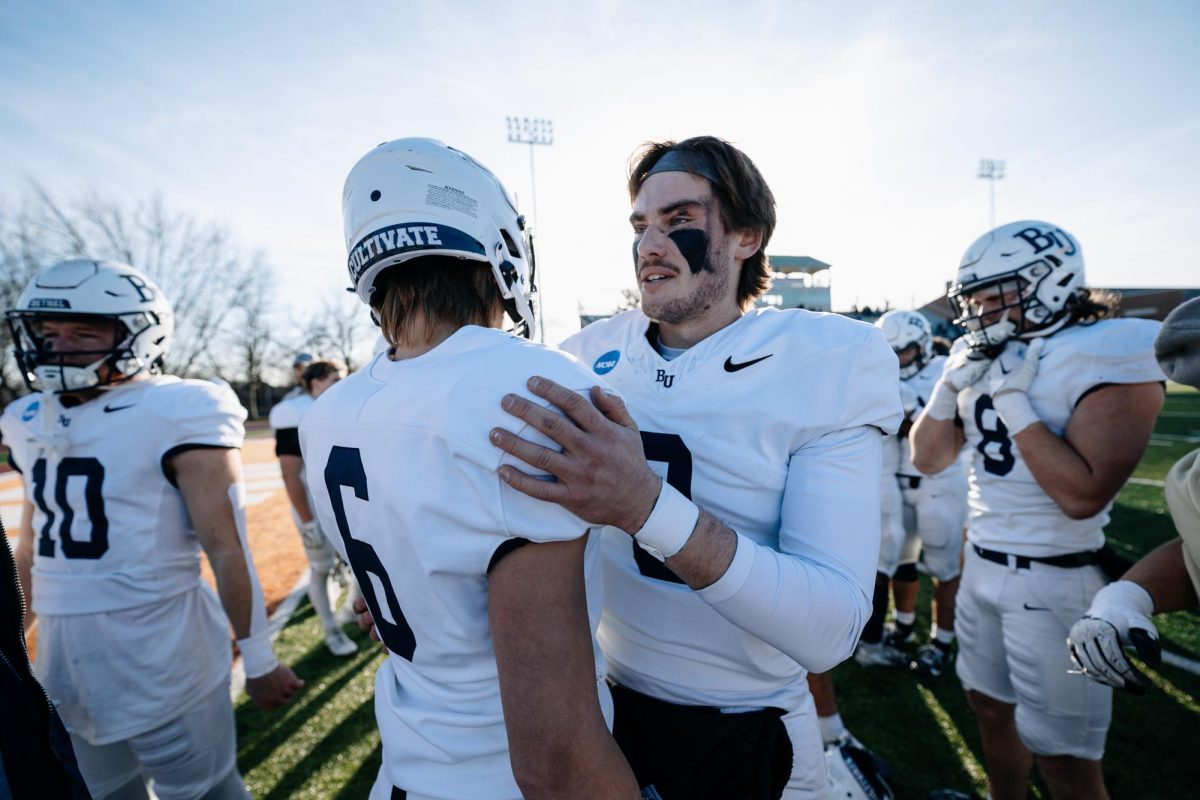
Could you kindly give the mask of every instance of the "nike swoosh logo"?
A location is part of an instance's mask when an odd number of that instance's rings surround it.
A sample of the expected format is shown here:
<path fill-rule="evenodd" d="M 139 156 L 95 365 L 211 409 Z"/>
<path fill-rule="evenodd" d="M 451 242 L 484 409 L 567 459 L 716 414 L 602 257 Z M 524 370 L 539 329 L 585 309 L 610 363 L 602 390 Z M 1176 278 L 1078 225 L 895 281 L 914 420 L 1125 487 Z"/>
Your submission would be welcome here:
<path fill-rule="evenodd" d="M 724 363 L 724 368 L 726 372 L 732 373 L 748 367 L 770 358 L 773 354 L 768 355 L 755 359 L 749 361 L 736 364 L 733 362 L 731 357 L 728 357 Z"/>
<path fill-rule="evenodd" d="M 115 406 L 105 405 L 103 411 L 109 413 L 133 407 L 136 404 L 126 404 L 128 405 Z"/>
<path fill-rule="evenodd" d="M 1051 611 L 1052 609 L 1044 607 L 1034 607 L 1027 604 L 1029 603 L 1024 603 L 1023 606 L 1025 610 L 1036 611 Z"/>

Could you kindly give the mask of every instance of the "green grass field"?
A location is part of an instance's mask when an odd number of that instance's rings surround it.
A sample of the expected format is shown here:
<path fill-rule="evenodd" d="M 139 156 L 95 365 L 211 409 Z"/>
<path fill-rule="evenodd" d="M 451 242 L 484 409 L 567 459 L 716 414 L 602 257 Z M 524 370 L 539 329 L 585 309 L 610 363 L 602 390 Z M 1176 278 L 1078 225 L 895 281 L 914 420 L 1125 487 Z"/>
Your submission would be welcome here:
<path fill-rule="evenodd" d="M 354 631 L 361 650 L 348 660 L 335 658 L 324 649 L 320 625 L 306 601 L 279 635 L 276 651 L 308 683 L 297 701 L 281 712 L 261 712 L 243 699 L 236 708 L 240 767 L 256 798 L 365 798 L 381 761 L 373 707 L 373 673 L 383 659 L 377 645 Z M 899 671 L 866 670 L 849 661 L 834 671 L 842 714 L 853 733 L 890 764 L 897 798 L 924 798 L 932 788 L 949 787 L 987 791 L 978 732 L 954 673 L 920 682 Z M 1113 798 L 1172 798 L 1192 796 L 1200 784 L 1200 759 L 1194 755 L 1200 736 L 1200 676 L 1165 665 L 1148 671 L 1160 689 L 1142 698 L 1117 693 L 1105 764 L 1106 779 Z M 1130 484 L 1119 495 L 1107 533 L 1114 548 L 1134 560 L 1175 535 L 1160 487 Z M 1173 462 L 1200 444 L 1187 438 L 1200 438 L 1200 393 L 1172 386 L 1152 444 L 1134 476 L 1161 482 Z M 1200 662 L 1200 627 L 1194 614 L 1179 613 L 1155 618 L 1166 649 Z M 923 576 L 918 621 L 920 630 L 928 629 L 930 584 Z M 1032 797 L 1049 797 L 1040 782 L 1031 790 Z"/>

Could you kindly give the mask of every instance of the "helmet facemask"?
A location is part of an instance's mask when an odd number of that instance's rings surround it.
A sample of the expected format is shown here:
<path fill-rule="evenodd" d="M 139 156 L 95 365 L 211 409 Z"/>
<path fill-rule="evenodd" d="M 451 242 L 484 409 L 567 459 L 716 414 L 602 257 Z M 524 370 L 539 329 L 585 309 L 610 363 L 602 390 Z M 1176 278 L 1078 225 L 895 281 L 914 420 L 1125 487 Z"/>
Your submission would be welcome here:
<path fill-rule="evenodd" d="M 997 279 L 956 287 L 948 296 L 956 314 L 953 323 L 965 329 L 965 338 L 970 348 L 982 352 L 989 358 L 994 358 L 1002 351 L 1007 341 L 1026 332 L 1025 306 L 1031 294 L 1031 284 L 1014 271 Z M 980 293 L 991 290 L 1000 296 L 1000 302 L 985 311 L 982 305 L 973 299 Z M 1013 309 L 1022 310 L 1017 319 L 1013 318 Z"/>
<path fill-rule="evenodd" d="M 125 381 L 144 371 L 158 371 L 161 367 L 161 357 L 149 363 L 137 353 L 137 339 L 160 322 L 152 312 L 136 312 L 118 315 L 96 314 L 49 314 L 37 311 L 9 311 L 6 316 L 14 344 L 14 353 L 23 377 L 30 389 L 58 394 L 104 387 Z M 113 323 L 112 344 L 107 348 L 92 350 L 54 351 L 43 331 L 43 323 L 50 320 L 68 322 L 101 321 Z"/>

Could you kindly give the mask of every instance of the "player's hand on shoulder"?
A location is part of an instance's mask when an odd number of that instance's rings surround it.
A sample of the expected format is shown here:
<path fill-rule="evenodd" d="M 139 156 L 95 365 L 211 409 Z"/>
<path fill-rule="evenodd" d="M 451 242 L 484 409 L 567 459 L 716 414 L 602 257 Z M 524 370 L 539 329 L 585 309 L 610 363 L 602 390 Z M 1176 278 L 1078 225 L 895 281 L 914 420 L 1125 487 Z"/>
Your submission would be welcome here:
<path fill-rule="evenodd" d="M 368 633 L 371 639 L 377 642 L 382 642 L 371 612 L 368 607 L 365 598 L 359 597 L 355 599 L 352 607 L 354 611 L 358 616 L 357 623 L 358 627 L 363 631 Z"/>
<path fill-rule="evenodd" d="M 992 360 L 985 357 L 982 353 L 964 347 L 952 353 L 948 357 L 940 380 L 956 393 L 978 382 L 991 366 Z"/>
<path fill-rule="evenodd" d="M 245 688 L 250 699 L 260 708 L 268 710 L 277 709 L 289 703 L 304 685 L 304 681 L 298 678 L 290 668 L 280 663 L 270 672 L 255 678 L 247 678 Z"/>
<path fill-rule="evenodd" d="M 553 483 L 527 474 L 509 464 L 500 467 L 500 477 L 516 490 L 537 499 L 554 502 L 593 525 L 613 525 L 632 533 L 640 529 L 653 508 L 662 482 L 647 464 L 639 431 L 620 396 L 593 386 L 589 399 L 548 379 L 533 377 L 528 384 L 530 391 L 562 410 L 561 414 L 512 393 L 502 399 L 504 410 L 546 435 L 561 447 L 561 451 L 535 444 L 497 427 L 490 434 L 494 445 L 538 470 L 555 476 Z"/>
<path fill-rule="evenodd" d="M 1157 666 L 1161 660 L 1161 651 L 1156 628 L 1149 618 L 1153 603 L 1145 589 L 1130 581 L 1116 581 L 1098 592 L 1087 614 L 1073 625 L 1068 636 L 1068 646 L 1073 660 L 1083 674 L 1097 682 L 1139 694 L 1143 693 L 1152 685 L 1144 673 L 1129 660 L 1124 648 L 1134 649 L 1141 659 L 1151 666 Z"/>

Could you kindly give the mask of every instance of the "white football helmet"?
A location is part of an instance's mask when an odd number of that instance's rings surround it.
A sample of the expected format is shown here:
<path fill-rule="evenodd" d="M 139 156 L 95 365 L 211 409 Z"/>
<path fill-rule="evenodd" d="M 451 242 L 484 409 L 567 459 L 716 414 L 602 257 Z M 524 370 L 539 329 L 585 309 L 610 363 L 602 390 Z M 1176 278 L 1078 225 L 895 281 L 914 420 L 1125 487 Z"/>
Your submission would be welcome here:
<path fill-rule="evenodd" d="M 343 195 L 344 232 L 349 255 L 348 268 L 354 292 L 370 307 L 376 279 L 382 270 L 414 258 L 435 255 L 489 263 L 504 301 L 505 310 L 520 334 L 532 339 L 537 328 L 532 300 L 536 292 L 534 256 L 531 237 L 507 190 L 491 171 L 466 154 L 431 138 L 406 138 L 383 143 L 365 155 L 348 174 Z"/>
<path fill-rule="evenodd" d="M 994 358 L 1009 339 L 1050 335 L 1068 323 L 1070 306 L 1077 302 L 1085 281 L 1084 264 L 1078 242 L 1061 228 L 1042 221 L 1018 221 L 1001 226 L 986 234 L 968 248 L 959 267 L 956 283 L 948 295 L 958 315 L 954 323 L 965 328 L 969 346 Z M 1010 298 L 998 312 L 983 314 L 971 300 L 972 294 L 988 288 L 1002 288 Z M 1021 320 L 1011 320 L 1011 308 L 1021 308 Z"/>
<path fill-rule="evenodd" d="M 41 272 L 32 279 L 19 298 L 15 308 L 6 312 L 17 362 L 30 389 L 56 393 L 75 391 L 117 383 L 142 372 L 158 372 L 169 349 L 174 328 L 172 308 L 160 289 L 144 275 L 130 266 L 114 262 L 79 259 L 61 262 Z M 117 323 L 113 344 L 107 349 L 70 353 L 53 353 L 42 335 L 42 323 L 49 319 L 67 320 L 88 318 L 110 320 Z M 85 365 L 67 364 L 67 360 L 77 361 L 80 355 L 94 355 L 95 359 Z M 99 373 L 103 365 L 108 367 L 104 376 Z"/>
<path fill-rule="evenodd" d="M 905 379 L 915 376 L 933 356 L 933 336 L 931 327 L 924 315 L 916 311 L 902 310 L 893 310 L 884 314 L 875 322 L 875 326 L 881 329 L 889 345 L 897 354 L 915 344 L 919 349 L 916 358 L 906 366 L 900 366 L 900 376 Z"/>

